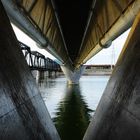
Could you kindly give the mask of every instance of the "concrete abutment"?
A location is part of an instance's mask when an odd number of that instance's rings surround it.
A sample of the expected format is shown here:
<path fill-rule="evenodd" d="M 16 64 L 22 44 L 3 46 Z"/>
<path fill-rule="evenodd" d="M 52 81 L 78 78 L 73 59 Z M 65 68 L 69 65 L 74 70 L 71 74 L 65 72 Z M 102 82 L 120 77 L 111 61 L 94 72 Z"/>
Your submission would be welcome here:
<path fill-rule="evenodd" d="M 53 124 L 49 114 L 40 94 L 38 90 L 34 79 L 28 67 L 26 62 L 13 31 L 8 18 L 0 1 L 0 140 L 60 140 L 59 136 Z"/>
<path fill-rule="evenodd" d="M 123 139 L 132 140 L 139 140 L 140 138 L 140 14 L 139 14 L 136 19 L 132 27 L 128 38 L 123 49 L 119 59 L 111 77 L 108 83 L 103 95 L 91 122 L 87 130 L 83 140 L 125 140 Z"/>

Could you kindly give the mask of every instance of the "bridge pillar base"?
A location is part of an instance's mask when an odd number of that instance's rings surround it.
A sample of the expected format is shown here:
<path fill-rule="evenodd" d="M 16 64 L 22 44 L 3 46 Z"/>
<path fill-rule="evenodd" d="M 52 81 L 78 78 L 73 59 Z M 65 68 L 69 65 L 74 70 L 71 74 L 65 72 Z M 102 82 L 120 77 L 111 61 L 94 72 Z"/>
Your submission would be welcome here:
<path fill-rule="evenodd" d="M 84 71 L 86 66 L 82 65 L 84 66 L 81 66 L 77 69 L 73 71 L 68 68 L 67 66 L 63 65 L 61 65 L 61 68 L 65 75 L 68 81 L 68 84 L 79 84 L 79 80 Z"/>

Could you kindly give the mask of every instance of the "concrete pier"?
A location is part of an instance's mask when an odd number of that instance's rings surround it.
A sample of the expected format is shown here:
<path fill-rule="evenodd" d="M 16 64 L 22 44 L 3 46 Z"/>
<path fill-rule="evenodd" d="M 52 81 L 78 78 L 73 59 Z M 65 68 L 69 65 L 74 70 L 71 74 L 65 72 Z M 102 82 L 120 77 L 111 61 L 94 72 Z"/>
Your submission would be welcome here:
<path fill-rule="evenodd" d="M 22 53 L 7 16 L 0 1 L 0 140 L 58 140 L 60 139 L 48 113 L 47 109 L 44 103 L 38 90 L 34 79 L 28 67 L 24 57 Z"/>
<path fill-rule="evenodd" d="M 68 81 L 68 84 L 78 84 L 79 82 L 79 80 L 85 69 L 85 66 L 83 65 L 78 68 L 74 70 L 73 71 L 68 68 L 67 66 L 63 65 L 61 65 L 61 68 L 65 75 Z"/>
<path fill-rule="evenodd" d="M 44 79 L 45 75 L 45 72 L 43 71 L 37 71 L 36 80 L 40 79 Z"/>
<path fill-rule="evenodd" d="M 84 137 L 84 140 L 139 140 L 140 138 L 140 14 L 139 14 L 136 19 L 133 25 L 122 52 L 115 68 L 106 88 L 92 120 L 88 128 Z"/>

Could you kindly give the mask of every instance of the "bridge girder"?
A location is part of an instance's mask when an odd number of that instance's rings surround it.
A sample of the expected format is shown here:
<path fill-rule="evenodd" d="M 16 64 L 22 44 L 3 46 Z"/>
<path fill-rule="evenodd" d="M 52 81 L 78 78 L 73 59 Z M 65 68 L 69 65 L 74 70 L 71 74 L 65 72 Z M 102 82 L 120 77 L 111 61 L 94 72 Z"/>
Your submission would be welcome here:
<path fill-rule="evenodd" d="M 80 2 L 76 2 L 74 7 L 72 1 L 67 4 L 63 1 L 49 0 L 24 0 L 20 1 L 16 0 L 2 0 L 6 10 L 12 22 L 15 24 L 27 34 L 35 40 L 40 46 L 48 51 L 52 54 L 64 64 L 68 66 L 71 69 L 77 68 L 88 60 L 104 48 L 110 46 L 111 42 L 115 39 L 132 25 L 134 19 L 140 9 L 140 0 L 122 0 L 124 1 L 109 0 L 105 1 L 99 0 L 98 1 L 94 0 L 92 1 L 92 5 L 86 5 L 84 10 L 84 3 Z M 82 26 L 83 31 L 79 29 L 81 23 L 75 18 L 80 18 L 77 16 L 84 16 L 86 17 L 82 20 L 86 20 L 86 24 Z M 85 15 L 81 15 L 85 12 L 89 13 L 87 17 Z M 80 42 L 78 47 L 72 44 L 79 44 L 76 42 Z M 91 4 L 89 0 L 88 3 Z M 69 5 L 71 9 L 68 8 Z M 63 11 L 66 10 L 66 13 Z M 81 7 L 83 8 L 81 11 Z"/>

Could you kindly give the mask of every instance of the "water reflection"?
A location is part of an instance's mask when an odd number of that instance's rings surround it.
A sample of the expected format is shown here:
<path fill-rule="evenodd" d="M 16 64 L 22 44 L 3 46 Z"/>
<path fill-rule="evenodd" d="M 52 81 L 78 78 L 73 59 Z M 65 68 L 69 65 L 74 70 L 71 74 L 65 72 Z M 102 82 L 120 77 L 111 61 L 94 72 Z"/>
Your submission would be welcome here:
<path fill-rule="evenodd" d="M 105 87 L 109 78 L 108 76 L 84 76 L 81 78 L 79 86 L 67 86 L 67 82 L 64 76 L 59 77 L 55 79 L 43 78 L 38 79 L 38 83 L 41 94 L 50 114 L 58 130 L 61 137 L 61 140 L 82 140 L 84 134 L 89 123 L 92 114 L 93 117 L 94 111 L 91 110 L 95 110 Z"/>
<path fill-rule="evenodd" d="M 41 89 L 42 88 L 44 87 L 47 88 L 55 87 L 56 84 L 55 77 L 53 79 L 53 76 L 50 80 L 48 77 L 40 77 L 36 79 L 36 81 Z"/>
<path fill-rule="evenodd" d="M 81 94 L 80 89 L 78 85 L 72 85 L 67 87 L 67 91 L 65 94 L 65 98 L 60 102 L 58 107 L 56 111 L 55 117 L 53 119 L 54 122 L 61 138 L 61 140 L 82 140 L 84 134 L 88 126 L 90 119 L 91 116 L 89 115 L 92 110 L 88 108 L 88 107 L 83 98 Z"/>

